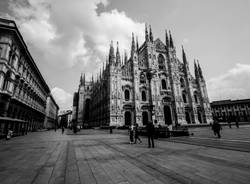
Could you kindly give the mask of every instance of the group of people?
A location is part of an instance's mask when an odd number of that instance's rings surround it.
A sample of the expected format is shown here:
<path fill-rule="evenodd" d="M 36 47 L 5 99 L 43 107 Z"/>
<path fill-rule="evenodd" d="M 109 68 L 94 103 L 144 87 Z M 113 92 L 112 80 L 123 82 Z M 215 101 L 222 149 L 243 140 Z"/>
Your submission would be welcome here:
<path fill-rule="evenodd" d="M 239 127 L 239 121 L 238 117 L 229 116 L 227 119 L 228 124 L 229 128 L 232 128 L 232 122 L 235 122 L 235 125 L 238 129 Z"/>
<path fill-rule="evenodd" d="M 136 144 L 138 139 L 139 143 L 143 143 L 142 142 L 139 136 L 138 126 L 137 122 L 136 124 L 133 125 L 133 123 L 129 128 L 129 132 L 130 144 Z"/>
<path fill-rule="evenodd" d="M 139 136 L 138 124 L 137 123 L 133 124 L 129 127 L 129 134 L 130 140 L 130 144 L 136 144 L 138 140 L 140 144 L 141 142 L 142 144 L 142 142 Z M 147 125 L 146 126 L 147 135 L 148 139 L 148 147 L 151 148 L 151 147 L 154 148 L 154 142 L 155 128 L 152 121 L 149 121 Z"/>

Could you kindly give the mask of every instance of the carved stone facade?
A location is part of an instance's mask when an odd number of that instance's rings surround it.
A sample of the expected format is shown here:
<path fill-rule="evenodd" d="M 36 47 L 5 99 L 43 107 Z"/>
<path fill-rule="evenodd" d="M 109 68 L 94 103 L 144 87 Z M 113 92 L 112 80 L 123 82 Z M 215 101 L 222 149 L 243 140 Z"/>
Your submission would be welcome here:
<path fill-rule="evenodd" d="M 85 123 L 92 126 L 120 126 L 129 125 L 132 123 L 137 123 L 141 126 L 145 125 L 149 120 L 167 126 L 191 124 L 212 123 L 212 115 L 206 88 L 206 83 L 200 66 L 197 60 L 194 62 L 195 72 L 195 77 L 191 76 L 188 63 L 184 49 L 182 47 L 182 63 L 176 56 L 176 49 L 173 43 L 172 37 L 170 32 L 165 34 L 166 39 L 165 44 L 158 38 L 154 40 L 151 28 L 145 27 L 145 41 L 139 48 L 138 41 L 134 41 L 134 35 L 132 35 L 131 53 L 128 59 L 126 52 L 123 61 L 120 56 L 118 45 L 115 53 L 112 41 L 110 46 L 109 57 L 106 62 L 96 80 L 89 81 L 85 81 L 85 77 L 81 76 L 79 88 L 76 94 L 78 97 L 78 102 L 75 106 L 78 115 L 77 119 L 79 124 Z"/>
<path fill-rule="evenodd" d="M 0 133 L 5 135 L 8 129 L 12 129 L 16 135 L 17 134 L 24 130 L 27 131 L 35 130 L 38 128 L 43 128 L 46 108 L 46 100 L 50 93 L 50 90 L 31 56 L 23 39 L 14 21 L 4 19 L 0 19 Z"/>

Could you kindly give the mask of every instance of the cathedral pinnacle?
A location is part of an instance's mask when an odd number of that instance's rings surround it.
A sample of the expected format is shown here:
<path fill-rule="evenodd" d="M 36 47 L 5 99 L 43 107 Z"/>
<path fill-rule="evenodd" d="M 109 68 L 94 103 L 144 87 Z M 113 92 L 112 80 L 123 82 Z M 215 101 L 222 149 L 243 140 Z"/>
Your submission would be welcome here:
<path fill-rule="evenodd" d="M 135 46 L 134 33 L 132 33 L 132 38 L 131 51 L 131 57 L 135 52 Z"/>
<path fill-rule="evenodd" d="M 121 60 L 119 50 L 119 44 L 117 40 L 117 44 L 116 57 L 116 65 L 119 66 L 121 65 Z"/>
<path fill-rule="evenodd" d="M 139 45 L 138 40 L 138 36 L 136 36 L 136 47 L 138 53 L 139 51 Z"/>
<path fill-rule="evenodd" d="M 203 78 L 203 75 L 202 70 L 200 66 L 199 61 L 197 59 L 198 65 L 198 71 L 200 78 Z"/>
<path fill-rule="evenodd" d="M 115 62 L 115 56 L 114 52 L 113 41 L 111 41 L 109 55 L 109 62 L 110 64 L 114 64 Z"/>
<path fill-rule="evenodd" d="M 167 50 L 169 46 L 169 41 L 168 34 L 167 30 L 165 30 L 165 37 L 166 41 L 165 39 Z"/>
<path fill-rule="evenodd" d="M 150 41 L 153 42 L 154 40 L 153 39 L 153 35 L 151 27 L 151 25 L 149 25 L 150 33 Z"/>
<path fill-rule="evenodd" d="M 172 48 L 174 48 L 174 46 L 172 36 L 170 30 L 169 31 L 170 42 L 169 46 Z"/>
<path fill-rule="evenodd" d="M 149 41 L 149 37 L 147 28 L 147 24 L 145 22 L 145 40 L 146 42 Z"/>
<path fill-rule="evenodd" d="M 182 44 L 182 56 L 184 65 L 188 64 L 187 63 L 186 55 Z"/>

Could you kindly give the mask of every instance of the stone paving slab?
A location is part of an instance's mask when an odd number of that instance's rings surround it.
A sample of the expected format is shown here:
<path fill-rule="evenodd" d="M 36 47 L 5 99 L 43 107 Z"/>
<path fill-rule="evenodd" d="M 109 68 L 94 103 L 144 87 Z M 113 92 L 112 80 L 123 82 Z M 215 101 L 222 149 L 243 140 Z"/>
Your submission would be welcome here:
<path fill-rule="evenodd" d="M 220 183 L 231 184 L 237 183 L 249 184 L 250 178 L 250 153 L 246 152 L 220 149 L 210 147 L 180 143 L 170 142 L 166 139 L 159 139 L 155 141 L 157 147 L 153 149 L 147 148 L 147 140 L 142 136 L 143 144 L 129 144 L 129 138 L 125 131 L 111 133 L 110 135 L 108 131 L 92 130 L 83 130 L 77 135 L 73 135 L 61 134 L 61 130 L 56 132 L 52 131 L 31 133 L 27 136 L 17 137 L 7 141 L 1 139 L 0 146 L 0 184 L 22 183 L 26 184 L 33 183 L 42 183 L 58 184 L 71 183 L 76 184 L 85 183 L 90 184 L 94 183 L 113 184 L 136 184 L 144 183 L 157 184 L 170 183 L 174 184 L 183 183 Z M 250 135 L 250 127 L 237 129 L 237 134 L 241 141 Z M 224 139 L 232 139 L 236 130 L 224 129 L 225 133 Z M 205 129 L 200 130 L 196 129 L 199 133 L 198 137 L 208 138 L 209 134 Z M 227 137 L 231 132 L 231 136 Z M 213 144 L 218 144 L 214 141 Z M 224 140 L 217 140 L 222 142 Z"/>

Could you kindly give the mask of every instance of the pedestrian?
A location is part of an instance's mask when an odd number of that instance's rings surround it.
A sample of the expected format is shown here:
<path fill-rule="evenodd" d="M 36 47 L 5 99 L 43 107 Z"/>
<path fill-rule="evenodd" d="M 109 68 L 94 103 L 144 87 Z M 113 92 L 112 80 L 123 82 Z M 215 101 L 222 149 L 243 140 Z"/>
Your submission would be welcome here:
<path fill-rule="evenodd" d="M 64 126 L 62 126 L 62 134 L 64 134 Z"/>
<path fill-rule="evenodd" d="M 217 120 L 215 120 L 212 126 L 213 132 L 214 130 L 214 135 L 216 136 L 217 134 L 218 138 L 222 138 L 221 137 L 220 131 L 222 130 L 221 126 Z"/>
<path fill-rule="evenodd" d="M 146 127 L 147 131 L 148 141 L 148 148 L 151 148 L 151 145 L 153 149 L 154 147 L 154 137 L 155 129 L 152 121 L 149 121 Z"/>
<path fill-rule="evenodd" d="M 134 130 L 134 143 L 136 144 L 138 139 L 139 143 L 142 143 L 141 138 L 140 140 L 138 129 L 138 125 L 136 122 Z"/>
<path fill-rule="evenodd" d="M 110 134 L 114 133 L 113 132 L 113 128 L 114 127 L 110 126 Z"/>
<path fill-rule="evenodd" d="M 239 127 L 239 119 L 237 115 L 235 119 L 235 124 L 238 129 Z"/>
<path fill-rule="evenodd" d="M 134 125 L 131 125 L 129 128 L 130 144 L 133 144 L 134 140 Z"/>

